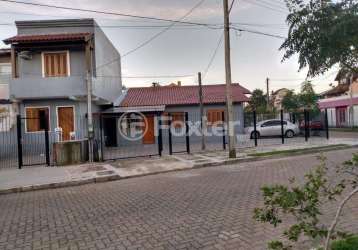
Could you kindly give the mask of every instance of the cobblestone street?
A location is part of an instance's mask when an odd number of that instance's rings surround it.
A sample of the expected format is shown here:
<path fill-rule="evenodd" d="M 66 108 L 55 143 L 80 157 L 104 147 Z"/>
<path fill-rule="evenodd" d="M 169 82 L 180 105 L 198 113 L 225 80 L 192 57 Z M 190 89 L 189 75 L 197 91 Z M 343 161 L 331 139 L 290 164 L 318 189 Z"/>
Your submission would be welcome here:
<path fill-rule="evenodd" d="M 262 203 L 260 188 L 263 184 L 286 183 L 292 175 L 300 179 L 308 169 L 318 163 L 314 155 L 308 155 L 228 166 L 214 167 L 156 175 L 100 184 L 5 195 L 0 195 L 0 249 L 168 249 L 265 249 L 267 241 L 278 236 L 280 231 L 274 229 L 270 226 L 255 222 L 252 218 L 254 208 Z M 358 199 L 354 198 L 344 211 L 340 227 L 358 232 Z M 330 167 L 349 159 L 357 149 L 351 149 L 325 153 Z M 335 206 L 327 206 L 331 208 L 328 216 L 333 216 Z"/>

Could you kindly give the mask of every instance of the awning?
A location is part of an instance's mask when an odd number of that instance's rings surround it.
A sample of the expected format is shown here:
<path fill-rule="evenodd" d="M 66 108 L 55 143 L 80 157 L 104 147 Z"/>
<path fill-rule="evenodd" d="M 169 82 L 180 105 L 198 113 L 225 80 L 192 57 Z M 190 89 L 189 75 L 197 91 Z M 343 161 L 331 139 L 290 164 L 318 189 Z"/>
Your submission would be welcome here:
<path fill-rule="evenodd" d="M 139 113 L 158 112 L 163 112 L 165 109 L 165 105 L 161 105 L 159 106 L 147 106 L 129 107 L 114 107 L 109 109 L 102 112 L 102 114 L 121 113 Z"/>
<path fill-rule="evenodd" d="M 320 109 L 331 108 L 354 105 L 358 105 L 358 97 L 352 97 L 354 98 L 347 97 L 346 98 L 340 99 L 324 99 L 319 101 L 318 104 Z"/>

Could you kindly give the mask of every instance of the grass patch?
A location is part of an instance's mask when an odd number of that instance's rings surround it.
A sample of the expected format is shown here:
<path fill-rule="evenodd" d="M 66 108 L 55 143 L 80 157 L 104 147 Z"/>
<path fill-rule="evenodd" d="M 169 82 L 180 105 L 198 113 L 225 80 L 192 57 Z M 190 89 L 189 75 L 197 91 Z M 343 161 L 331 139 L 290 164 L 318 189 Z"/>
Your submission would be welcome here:
<path fill-rule="evenodd" d="M 348 238 L 343 240 L 339 240 L 332 243 L 332 250 L 357 250 L 358 248 L 358 236 L 352 236 Z"/>
<path fill-rule="evenodd" d="M 295 149 L 287 150 L 279 150 L 275 151 L 265 152 L 256 153 L 248 154 L 250 156 L 257 157 L 261 157 L 279 155 L 289 155 L 303 153 L 307 152 L 314 153 L 322 150 L 337 149 L 342 149 L 351 147 L 345 144 L 337 144 L 335 145 L 330 145 L 318 147 L 310 148 Z"/>
<path fill-rule="evenodd" d="M 342 132 L 358 132 L 358 127 L 353 127 L 355 128 L 332 128 L 328 129 L 331 131 Z"/>

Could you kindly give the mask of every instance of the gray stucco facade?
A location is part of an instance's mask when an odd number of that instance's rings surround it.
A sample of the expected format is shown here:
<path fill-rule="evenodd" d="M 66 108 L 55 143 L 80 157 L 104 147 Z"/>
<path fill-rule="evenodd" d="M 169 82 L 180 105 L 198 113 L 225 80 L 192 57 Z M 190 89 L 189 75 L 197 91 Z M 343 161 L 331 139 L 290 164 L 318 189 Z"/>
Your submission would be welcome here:
<path fill-rule="evenodd" d="M 164 111 L 165 113 L 188 112 L 188 117 L 189 125 L 191 130 L 200 129 L 200 105 L 177 105 L 175 106 L 167 106 Z M 244 121 L 244 114 L 242 102 L 234 104 L 234 108 L 235 134 L 244 134 L 244 124 L 240 121 Z M 182 148 L 185 142 L 185 136 L 181 134 L 185 132 L 184 128 L 174 128 L 171 130 L 179 136 L 172 135 L 172 140 L 173 144 L 181 144 Z M 223 138 L 220 136 L 210 135 L 213 127 L 211 125 L 207 125 L 207 130 L 209 134 L 206 138 L 207 143 L 221 143 Z M 125 138 L 119 133 L 117 133 L 117 142 L 118 146 L 124 146 L 130 144 L 143 144 L 142 140 L 133 141 L 129 141 Z M 226 106 L 223 104 L 210 104 L 204 105 L 204 114 L 207 114 L 207 110 L 226 110 Z M 164 126 L 162 132 L 163 144 L 168 144 L 169 139 L 168 136 L 169 135 L 167 127 Z M 199 143 L 202 138 L 194 133 L 190 137 L 190 141 L 194 143 Z M 157 132 L 159 123 L 158 121 L 159 117 L 156 115 L 154 125 L 154 131 Z M 157 144 L 158 136 L 155 139 L 155 144 Z M 221 128 L 214 128 L 220 132 Z M 117 120 L 117 128 L 119 128 L 118 119 Z"/>
<path fill-rule="evenodd" d="M 22 44 L 14 44 L 16 49 L 17 67 L 17 77 L 10 80 L 10 98 L 18 103 L 21 116 L 26 118 L 26 107 L 48 107 L 50 119 L 50 131 L 54 131 L 58 126 L 58 117 L 57 113 L 58 107 L 73 107 L 74 113 L 76 138 L 82 138 L 87 134 L 86 121 L 87 108 L 86 97 L 87 93 L 86 68 L 86 57 L 85 42 L 58 41 L 54 42 L 38 42 Z M 122 91 L 120 54 L 112 44 L 98 25 L 93 19 L 74 19 L 72 20 L 56 20 L 26 21 L 16 22 L 18 35 L 23 36 L 35 35 L 74 34 L 91 34 L 93 43 L 91 51 L 92 91 L 93 100 L 92 107 L 92 112 L 95 113 L 102 110 L 102 105 L 112 105 L 121 95 Z M 43 66 L 44 62 L 43 55 L 44 52 L 66 52 L 68 56 L 68 76 L 64 77 L 44 77 Z M 19 55 L 23 51 L 27 51 L 31 57 L 25 59 Z"/>

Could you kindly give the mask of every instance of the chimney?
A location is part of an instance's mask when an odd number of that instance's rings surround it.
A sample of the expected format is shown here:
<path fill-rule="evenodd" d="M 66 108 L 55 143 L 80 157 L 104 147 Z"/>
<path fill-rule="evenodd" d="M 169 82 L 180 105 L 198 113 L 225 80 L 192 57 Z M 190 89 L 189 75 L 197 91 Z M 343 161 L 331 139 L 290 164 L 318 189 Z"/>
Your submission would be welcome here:
<path fill-rule="evenodd" d="M 177 87 L 178 85 L 180 88 L 181 84 L 181 81 L 178 81 L 177 83 Z"/>

